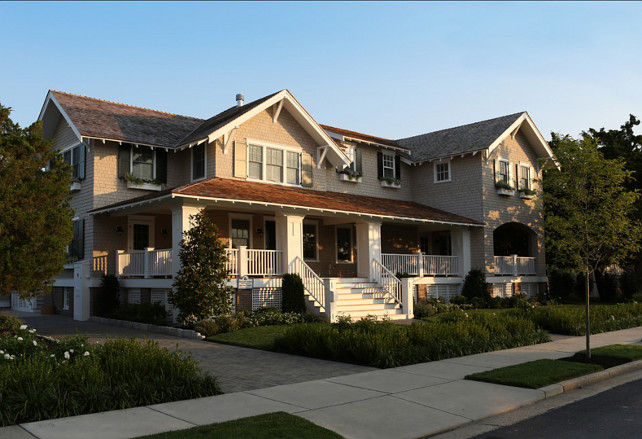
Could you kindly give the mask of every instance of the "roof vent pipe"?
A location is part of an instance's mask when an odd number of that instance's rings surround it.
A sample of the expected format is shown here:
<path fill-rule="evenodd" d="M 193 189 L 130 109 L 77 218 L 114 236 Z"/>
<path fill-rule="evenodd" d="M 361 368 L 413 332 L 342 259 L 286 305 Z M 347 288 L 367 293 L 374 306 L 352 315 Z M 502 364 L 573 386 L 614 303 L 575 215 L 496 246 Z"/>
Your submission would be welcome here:
<path fill-rule="evenodd" d="M 244 95 L 242 94 L 236 94 L 237 107 L 243 106 L 244 102 Z"/>

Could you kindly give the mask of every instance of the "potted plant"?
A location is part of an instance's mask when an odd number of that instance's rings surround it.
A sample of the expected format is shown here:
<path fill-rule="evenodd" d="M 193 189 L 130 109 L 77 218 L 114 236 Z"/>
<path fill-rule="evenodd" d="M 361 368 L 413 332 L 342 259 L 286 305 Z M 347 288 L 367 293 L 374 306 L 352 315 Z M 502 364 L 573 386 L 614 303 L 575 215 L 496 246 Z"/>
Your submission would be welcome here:
<path fill-rule="evenodd" d="M 148 190 L 159 191 L 162 189 L 161 182 L 155 179 L 148 179 L 140 178 L 136 177 L 131 174 L 126 174 L 124 178 L 127 183 L 127 188 Z"/>
<path fill-rule="evenodd" d="M 401 183 L 399 179 L 388 177 L 380 177 L 379 179 L 382 187 L 399 188 L 401 187 Z"/>
<path fill-rule="evenodd" d="M 495 186 L 499 195 L 504 195 L 509 196 L 514 195 L 515 192 L 513 187 L 507 182 L 503 180 L 500 180 L 495 183 Z"/>
<path fill-rule="evenodd" d="M 346 167 L 340 171 L 337 170 L 337 172 L 341 181 L 348 181 L 357 183 L 361 182 L 362 176 L 361 174 L 349 167 Z"/>
<path fill-rule="evenodd" d="M 519 194 L 521 199 L 533 199 L 536 197 L 536 193 L 534 190 L 530 189 L 527 188 L 527 189 L 520 190 Z"/>

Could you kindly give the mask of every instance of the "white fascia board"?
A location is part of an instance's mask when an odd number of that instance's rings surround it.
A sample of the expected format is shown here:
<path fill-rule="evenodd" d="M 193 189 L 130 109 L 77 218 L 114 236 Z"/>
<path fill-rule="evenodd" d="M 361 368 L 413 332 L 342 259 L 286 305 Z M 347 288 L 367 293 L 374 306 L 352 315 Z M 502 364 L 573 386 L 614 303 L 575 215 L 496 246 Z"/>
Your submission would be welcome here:
<path fill-rule="evenodd" d="M 526 127 L 525 133 L 526 133 L 528 139 L 537 152 L 540 158 L 554 158 L 552 150 L 537 128 L 528 114 L 525 111 L 521 116 L 502 133 L 488 148 L 489 157 L 504 139 L 513 132 Z"/>
<path fill-rule="evenodd" d="M 412 150 L 408 148 L 400 147 L 395 146 L 391 145 L 368 141 L 363 139 L 351 137 L 345 137 L 345 141 L 351 141 L 357 143 L 362 143 L 382 148 L 383 149 L 389 149 L 405 153 L 411 155 Z"/>
<path fill-rule="evenodd" d="M 40 113 L 38 119 L 39 120 L 43 120 L 44 115 L 49 105 L 53 104 L 65 120 L 74 133 L 78 139 L 78 143 L 82 141 L 82 137 L 78 129 L 73 123 L 70 118 L 59 103 L 55 98 L 50 90 L 48 93 Z"/>
<path fill-rule="evenodd" d="M 114 211 L 135 207 L 140 206 L 145 204 L 149 204 L 161 201 L 170 198 L 174 198 L 172 194 L 168 194 L 157 198 L 153 198 L 136 202 L 134 202 L 117 206 L 104 208 L 95 210 L 88 214 L 92 216 L 100 214 L 108 213 Z"/>
<path fill-rule="evenodd" d="M 143 143 L 130 140 L 120 140 L 108 138 L 89 136 L 82 136 L 82 138 L 89 139 L 93 139 L 102 141 L 103 143 L 108 142 L 114 142 L 119 144 L 126 143 L 138 146 L 145 146 L 149 147 L 153 149 L 163 149 L 167 151 L 176 149 L 171 147 L 163 146 L 152 144 Z"/>
<path fill-rule="evenodd" d="M 254 205 L 258 206 L 273 207 L 279 209 L 287 209 L 303 211 L 310 211 L 322 213 L 340 214 L 349 216 L 366 217 L 390 220 L 405 221 L 409 221 L 414 223 L 435 224 L 440 224 L 456 226 L 479 227 L 483 227 L 483 224 L 462 223 L 443 221 L 422 219 L 418 218 L 394 216 L 390 215 L 382 215 L 350 211 L 346 211 L 323 208 L 319 208 L 259 201 L 232 199 L 220 198 L 204 196 L 188 195 L 172 193 L 171 198 L 177 198 L 194 199 L 198 201 L 210 201 L 216 203 L 236 205 L 243 204 L 250 206 Z"/>

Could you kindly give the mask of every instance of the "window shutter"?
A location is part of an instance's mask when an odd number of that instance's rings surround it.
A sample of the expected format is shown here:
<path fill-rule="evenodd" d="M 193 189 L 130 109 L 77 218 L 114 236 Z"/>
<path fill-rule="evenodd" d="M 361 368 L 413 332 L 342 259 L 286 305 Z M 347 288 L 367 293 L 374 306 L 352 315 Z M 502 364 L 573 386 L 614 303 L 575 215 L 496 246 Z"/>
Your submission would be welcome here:
<path fill-rule="evenodd" d="M 377 161 L 378 177 L 379 179 L 383 178 L 383 154 L 382 152 L 378 152 L 377 155 Z"/>
<path fill-rule="evenodd" d="M 357 174 L 361 176 L 363 175 L 362 168 L 362 153 L 361 149 L 355 149 L 355 170 Z"/>
<path fill-rule="evenodd" d="M 301 185 L 304 187 L 312 187 L 313 181 L 313 164 L 312 157 L 308 152 L 303 151 L 301 155 L 302 165 L 302 172 Z"/>
<path fill-rule="evenodd" d="M 234 141 L 234 177 L 247 178 L 247 143 L 240 141 Z"/>
<path fill-rule="evenodd" d="M 497 159 L 493 159 L 493 168 L 494 180 L 496 184 L 499 181 L 499 177 L 498 172 L 499 171 L 498 167 L 498 163 Z"/>
<path fill-rule="evenodd" d="M 156 151 L 156 180 L 162 183 L 167 183 L 167 151 L 163 149 L 159 148 Z"/>
<path fill-rule="evenodd" d="M 79 145 L 79 152 L 78 175 L 78 180 L 85 180 L 86 164 L 85 166 L 86 160 L 86 148 L 84 144 Z"/>
<path fill-rule="evenodd" d="M 130 164 L 131 144 L 123 144 L 119 146 L 118 159 L 118 178 L 125 178 L 126 175 L 130 173 Z"/>
<path fill-rule="evenodd" d="M 395 178 L 399 180 L 401 179 L 401 157 L 398 155 L 396 155 L 394 161 L 395 159 Z"/>

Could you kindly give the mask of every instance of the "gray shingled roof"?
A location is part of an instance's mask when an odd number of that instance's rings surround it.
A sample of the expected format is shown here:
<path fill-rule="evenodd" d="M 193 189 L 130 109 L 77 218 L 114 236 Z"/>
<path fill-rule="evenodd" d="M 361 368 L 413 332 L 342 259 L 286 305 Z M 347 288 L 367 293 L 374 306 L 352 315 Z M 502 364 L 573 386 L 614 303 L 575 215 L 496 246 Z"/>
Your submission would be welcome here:
<path fill-rule="evenodd" d="M 237 118 L 279 93 L 277 92 L 242 106 L 234 106 L 220 113 L 205 121 L 185 137 L 178 142 L 176 146 L 182 146 L 203 139 L 218 129 L 224 126 L 228 123 Z"/>
<path fill-rule="evenodd" d="M 52 90 L 51 92 L 67 114 L 82 136 L 89 137 L 102 138 L 167 147 L 172 147 L 192 131 L 203 123 L 202 119 L 184 116 L 98 99 Z"/>
<path fill-rule="evenodd" d="M 496 118 L 433 132 L 396 140 L 399 145 L 412 149 L 412 160 L 417 161 L 432 159 L 452 155 L 467 153 L 482 150 L 487 148 L 525 112 L 521 112 Z"/>

